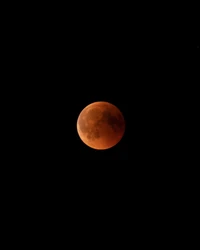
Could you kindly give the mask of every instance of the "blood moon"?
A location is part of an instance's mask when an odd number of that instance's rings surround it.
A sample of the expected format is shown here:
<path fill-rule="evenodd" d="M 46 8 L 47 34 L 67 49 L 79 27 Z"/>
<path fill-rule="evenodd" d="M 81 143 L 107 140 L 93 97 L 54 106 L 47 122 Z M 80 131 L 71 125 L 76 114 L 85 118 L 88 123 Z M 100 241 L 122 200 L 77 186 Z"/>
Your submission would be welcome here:
<path fill-rule="evenodd" d="M 108 102 L 98 101 L 100 102 L 95 102 L 90 104 L 83 109 L 79 115 L 77 122 L 77 128 L 78 134 L 81 140 L 88 146 L 95 149 L 102 150 L 110 148 L 116 145 L 122 138 L 124 134 L 125 130 L 125 121 L 123 116 L 120 110 L 114 105 Z"/>

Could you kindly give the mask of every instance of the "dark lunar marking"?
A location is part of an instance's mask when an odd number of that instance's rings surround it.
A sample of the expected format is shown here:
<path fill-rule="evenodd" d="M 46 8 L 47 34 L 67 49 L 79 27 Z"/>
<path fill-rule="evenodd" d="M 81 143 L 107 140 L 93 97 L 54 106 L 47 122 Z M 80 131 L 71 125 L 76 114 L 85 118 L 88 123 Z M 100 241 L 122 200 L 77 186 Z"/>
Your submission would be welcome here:
<path fill-rule="evenodd" d="M 121 115 L 114 116 L 113 117 L 109 111 L 105 110 L 104 112 L 103 110 L 103 116 L 102 120 L 108 123 L 112 128 L 115 132 L 116 132 L 124 128 L 124 122 Z"/>
<path fill-rule="evenodd" d="M 100 138 L 99 131 L 98 132 L 97 128 L 92 128 L 94 129 L 89 129 L 88 131 L 87 138 L 90 140 L 94 140 Z"/>

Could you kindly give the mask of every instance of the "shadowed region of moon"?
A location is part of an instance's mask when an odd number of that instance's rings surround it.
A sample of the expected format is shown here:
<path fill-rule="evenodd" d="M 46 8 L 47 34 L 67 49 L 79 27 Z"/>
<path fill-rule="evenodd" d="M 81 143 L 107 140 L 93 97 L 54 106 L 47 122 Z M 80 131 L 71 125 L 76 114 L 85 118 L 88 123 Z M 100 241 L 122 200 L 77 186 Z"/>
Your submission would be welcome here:
<path fill-rule="evenodd" d="M 96 149 L 107 149 L 112 147 L 116 145 L 120 141 L 123 136 L 125 129 L 125 123 L 124 118 L 122 114 L 118 108 L 112 104 L 107 102 L 95 102 L 85 107 L 81 112 L 78 118 L 77 123 L 77 130 L 80 137 L 83 142 L 90 147 Z"/>

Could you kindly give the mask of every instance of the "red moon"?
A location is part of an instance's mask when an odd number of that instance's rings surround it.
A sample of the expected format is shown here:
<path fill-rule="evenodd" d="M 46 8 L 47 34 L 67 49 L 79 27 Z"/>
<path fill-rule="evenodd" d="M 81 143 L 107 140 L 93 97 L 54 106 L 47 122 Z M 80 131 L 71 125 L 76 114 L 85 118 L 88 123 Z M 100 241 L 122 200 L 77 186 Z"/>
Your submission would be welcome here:
<path fill-rule="evenodd" d="M 117 107 L 110 103 L 101 101 L 99 102 L 95 102 L 85 107 L 81 112 L 78 118 L 77 123 L 77 128 L 78 134 L 81 140 L 88 146 L 94 149 L 102 150 L 110 148 L 116 145 L 122 138 L 124 134 L 125 130 L 125 121 L 123 116 L 121 112 Z"/>

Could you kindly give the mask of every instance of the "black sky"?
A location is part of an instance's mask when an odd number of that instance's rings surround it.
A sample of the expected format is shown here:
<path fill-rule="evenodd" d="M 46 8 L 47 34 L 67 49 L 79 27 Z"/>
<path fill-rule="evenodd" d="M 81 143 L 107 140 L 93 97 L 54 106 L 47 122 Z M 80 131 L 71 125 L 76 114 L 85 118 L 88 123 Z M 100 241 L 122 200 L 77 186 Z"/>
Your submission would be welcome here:
<path fill-rule="evenodd" d="M 117 235 L 126 234 L 122 243 L 123 249 L 127 237 L 133 238 L 138 233 L 142 239 L 139 243 L 148 242 L 144 236 L 143 231 L 148 235 L 152 232 L 157 243 L 158 233 L 152 230 L 153 226 L 159 229 L 160 233 L 168 236 L 176 226 L 185 223 L 183 209 L 192 202 L 187 202 L 185 197 L 195 193 L 196 187 L 190 192 L 189 180 L 185 177 L 193 166 L 191 162 L 198 149 L 195 128 L 198 124 L 199 93 L 197 89 L 200 83 L 197 77 L 199 52 L 193 39 L 186 31 L 187 27 L 177 15 L 177 10 L 173 18 L 173 13 L 161 11 L 157 5 L 150 10 L 146 3 L 141 6 L 122 10 L 115 11 L 114 7 L 101 9 L 85 5 L 86 13 L 79 4 L 73 9 L 61 6 L 52 6 L 48 5 L 36 7 L 36 12 L 32 7 L 21 15 L 14 11 L 18 16 L 11 24 L 11 28 L 7 29 L 11 36 L 8 40 L 7 60 L 10 65 L 6 78 L 8 90 L 8 97 L 2 107 L 11 107 L 8 113 L 8 131 L 1 133 L 6 136 L 9 149 L 5 168 L 9 171 L 8 182 L 2 187 L 6 190 L 12 187 L 7 199 L 11 200 L 11 213 L 20 220 L 16 225 L 22 225 L 21 213 L 25 217 L 26 225 L 30 225 L 37 234 L 41 229 L 41 238 L 50 231 L 58 233 L 67 245 L 70 234 L 75 238 L 73 244 L 81 239 L 77 235 L 86 233 L 90 243 L 93 234 L 101 236 L 103 231 L 114 242 Z M 126 126 L 124 137 L 116 146 L 108 150 L 100 151 L 89 148 L 80 140 L 76 128 L 77 119 L 83 108 L 94 101 L 107 101 L 117 106 L 124 115 Z M 196 143 L 186 143 L 191 138 L 195 138 Z M 169 232 L 163 234 L 163 225 Z M 187 147 L 193 151 L 190 156 Z M 87 226 L 91 229 L 86 232 Z M 170 11 L 175 9 L 170 6 Z"/>
<path fill-rule="evenodd" d="M 32 133 L 37 137 L 38 148 L 54 160 L 58 159 L 65 164 L 69 159 L 80 160 L 118 160 L 127 161 L 132 160 L 137 162 L 148 159 L 144 155 L 155 157 L 156 151 L 160 151 L 159 156 L 163 153 L 160 145 L 171 135 L 172 126 L 172 119 L 167 119 L 171 115 L 175 120 L 179 114 L 177 97 L 183 97 L 180 93 L 185 91 L 185 86 L 179 87 L 180 79 L 185 73 L 184 80 L 190 75 L 184 70 L 186 66 L 183 51 L 184 46 L 178 43 L 177 36 L 175 30 L 168 30 L 167 26 L 163 23 L 162 29 L 156 27 L 154 21 L 145 22 L 129 15 L 110 15 L 106 14 L 102 17 L 93 13 L 89 15 L 78 15 L 79 12 L 74 15 L 55 15 L 55 18 L 51 15 L 38 23 L 38 29 L 36 27 L 37 23 L 29 24 L 26 35 L 27 54 L 24 59 L 32 57 L 32 64 L 24 67 L 29 82 L 27 99 L 32 100 L 31 109 L 36 117 L 33 122 L 36 129 Z M 126 121 L 126 132 L 120 143 L 112 149 L 100 152 L 89 148 L 79 139 L 76 129 L 76 122 L 79 114 L 84 107 L 93 102 L 102 100 L 110 102 L 117 106 L 123 113 Z M 185 55 L 192 53 L 185 49 Z"/>
<path fill-rule="evenodd" d="M 75 8 L 75 12 L 67 15 L 65 9 L 59 9 L 58 13 L 45 11 L 37 11 L 37 17 L 31 18 L 30 22 L 25 22 L 22 18 L 22 25 L 13 23 L 13 38 L 15 42 L 12 62 L 15 66 L 16 71 L 11 71 L 10 75 L 14 76 L 15 81 L 23 84 L 15 84 L 12 88 L 13 93 L 20 107 L 14 105 L 13 109 L 17 115 L 17 123 L 22 133 L 17 132 L 21 142 L 17 147 L 24 156 L 24 160 L 38 168 L 44 175 L 50 170 L 60 176 L 66 176 L 67 171 L 75 171 L 77 165 L 80 173 L 83 165 L 103 163 L 105 170 L 101 174 L 105 176 L 106 171 L 113 173 L 114 169 L 118 168 L 119 173 L 130 176 L 132 171 L 144 171 L 146 178 L 151 168 L 151 176 L 162 166 L 163 173 L 173 166 L 172 158 L 177 156 L 180 151 L 179 142 L 184 143 L 182 119 L 186 113 L 191 113 L 189 105 L 197 106 L 195 97 L 190 100 L 192 95 L 198 92 L 189 89 L 197 80 L 193 73 L 195 61 L 190 59 L 197 51 L 196 45 L 191 47 L 185 42 L 182 30 L 177 31 L 177 26 L 170 26 L 164 17 L 162 23 L 153 18 L 134 12 L 136 15 L 114 12 L 107 12 L 103 15 L 97 11 L 87 14 Z M 80 140 L 76 128 L 77 117 L 85 106 L 96 101 L 107 101 L 113 103 L 122 111 L 126 122 L 126 128 L 124 136 L 118 145 L 108 150 L 102 151 L 94 150 L 88 147 Z M 106 167 L 108 162 L 110 168 Z M 148 166 L 152 165 L 153 169 Z"/>

